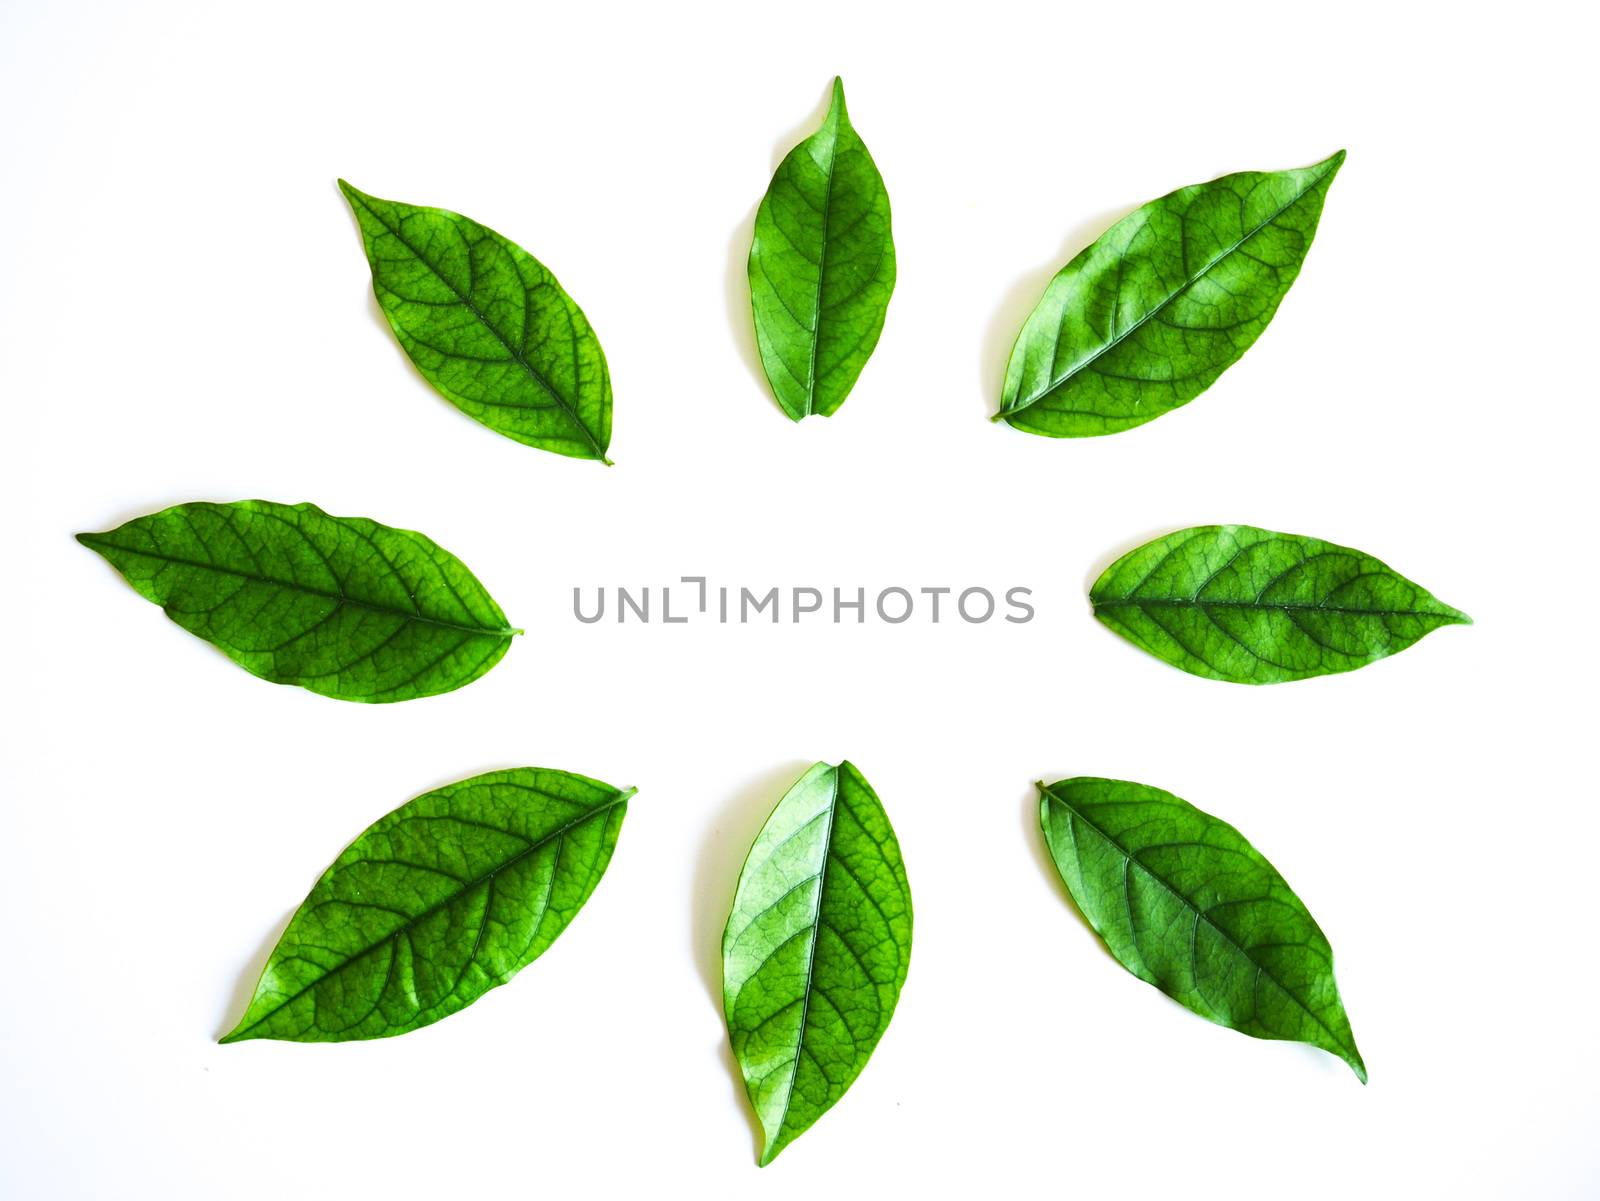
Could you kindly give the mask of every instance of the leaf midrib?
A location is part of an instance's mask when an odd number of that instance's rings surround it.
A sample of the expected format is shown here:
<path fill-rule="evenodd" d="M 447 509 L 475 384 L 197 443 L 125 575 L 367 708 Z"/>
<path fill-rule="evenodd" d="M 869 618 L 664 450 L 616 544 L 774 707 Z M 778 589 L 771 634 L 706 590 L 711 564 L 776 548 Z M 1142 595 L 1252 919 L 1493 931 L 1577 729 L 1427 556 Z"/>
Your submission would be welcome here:
<path fill-rule="evenodd" d="M 1308 611 L 1360 616 L 1398 616 L 1439 617 L 1459 623 L 1460 615 L 1421 609 L 1380 609 L 1300 603 L 1281 603 L 1250 601 L 1218 601 L 1184 598 L 1149 598 L 1121 597 L 1104 599 L 1090 598 L 1095 610 L 1116 607 L 1222 608 L 1256 609 L 1282 611 Z"/>
<path fill-rule="evenodd" d="M 1145 875 L 1158 884 L 1196 916 L 1197 920 L 1203 921 L 1271 981 L 1329 1035 L 1333 1042 L 1360 1061 L 1359 1052 L 1352 1043 L 1347 1043 L 1316 1013 L 1263 964 L 1257 961 L 1247 949 L 1174 886 L 1141 860 L 1118 840 L 1079 809 L 1053 791 L 1051 787 L 1040 784 L 1041 791 L 1052 801 L 1063 806 L 1070 814 L 1096 832 Z"/>
<path fill-rule="evenodd" d="M 843 768 L 841 764 L 832 769 L 832 793 L 828 806 L 828 818 L 822 837 L 823 854 L 818 876 L 816 909 L 812 919 L 805 981 L 801 999 L 801 1010 L 792 1062 L 777 1130 L 764 1151 L 762 1165 L 769 1164 L 781 1148 L 779 1144 L 787 1122 L 803 1046 L 805 1042 L 815 969 L 817 944 L 822 924 L 822 915 L 828 864 L 831 857 L 833 828 L 840 797 L 840 779 Z"/>
<path fill-rule="evenodd" d="M 383 937 L 356 952 L 299 989 L 246 1027 L 242 1024 L 218 1041 L 225 1043 L 237 1041 L 245 1031 L 252 1030 L 293 1003 L 330 976 L 348 970 L 352 965 L 399 936 L 414 929 L 436 913 L 494 879 L 499 874 L 554 841 L 558 841 L 575 828 L 623 804 L 638 792 L 636 787 L 620 791 L 610 799 L 525 846 L 480 876 L 464 882 L 453 892 L 404 921 Z M 560 866 L 552 864 L 552 887 L 555 870 Z M 512 832 L 496 830 L 504 835 Z"/>
<path fill-rule="evenodd" d="M 1288 201 L 1232 244 L 1207 261 L 1203 266 L 1125 330 L 1104 343 L 1091 354 L 1075 362 L 1070 369 L 1026 401 L 1003 409 L 996 416 L 996 420 L 1003 419 L 1032 407 L 1059 390 L 1089 366 L 1119 345 L 1155 317 L 1225 258 L 1236 252 L 1254 237 L 1302 200 L 1337 169 L 1337 165 L 1325 171 Z"/>
<path fill-rule="evenodd" d="M 93 549 L 103 548 L 174 564 L 201 569 L 333 600 L 341 604 L 404 618 L 409 621 L 481 636 L 509 638 L 524 631 L 508 626 L 499 628 L 472 626 L 355 598 L 343 593 L 280 580 L 262 574 L 217 565 L 164 552 L 130 548 L 105 540 L 99 535 L 79 534 L 77 540 Z"/>
<path fill-rule="evenodd" d="M 397 226 L 392 226 L 368 203 L 364 194 L 356 192 L 356 200 L 423 265 L 455 295 L 457 299 L 503 347 L 514 362 L 521 366 L 530 378 L 551 397 L 572 425 L 582 432 L 596 458 L 609 465 L 609 461 L 595 436 L 579 417 L 574 409 L 528 361 L 523 353 L 508 342 L 469 298 L 410 242 Z M 524 287 L 524 305 L 528 301 Z"/>
<path fill-rule="evenodd" d="M 840 128 L 844 115 L 840 112 L 838 120 L 833 120 L 832 137 L 828 159 L 828 170 L 825 185 L 821 235 L 819 245 L 817 282 L 814 297 L 810 360 L 808 369 L 806 407 L 804 416 L 814 415 L 817 383 L 817 365 L 822 335 L 822 301 L 827 255 L 828 232 L 831 222 L 832 191 L 838 155 Z M 830 118 L 834 114 L 830 104 Z"/>

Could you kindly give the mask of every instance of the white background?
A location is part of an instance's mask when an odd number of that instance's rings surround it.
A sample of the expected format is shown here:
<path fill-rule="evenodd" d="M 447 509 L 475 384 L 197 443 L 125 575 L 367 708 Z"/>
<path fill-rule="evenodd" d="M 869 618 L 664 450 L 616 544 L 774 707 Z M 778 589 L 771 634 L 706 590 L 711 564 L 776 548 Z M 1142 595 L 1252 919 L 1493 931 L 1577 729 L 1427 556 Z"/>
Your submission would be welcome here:
<path fill-rule="evenodd" d="M 1593 514 L 1595 293 L 1592 44 L 1560 6 L 983 3 L 893 11 L 861 4 L 6 4 L 0 12 L 0 393 L 4 398 L 4 827 L 0 837 L 0 1195 L 27 1199 L 656 1195 L 799 1197 L 1026 1190 L 1041 1196 L 1593 1197 L 1600 1026 L 1595 1020 Z M 513 983 L 439 1025 L 376 1044 L 220 1046 L 290 910 L 349 838 L 410 795 L 480 771 L 531 762 L 640 786 L 609 873 L 570 932 Z M 257 681 L 167 621 L 70 536 L 187 500 L 259 496 L 424 530 L 465 559 L 527 633 L 488 677 L 455 694 L 398 706 L 349 705 Z M 1056 442 L 988 424 L 1012 334 L 1054 270 L 1136 204 L 1221 172 L 1303 165 L 1349 148 L 1302 276 L 1257 346 L 1192 406 L 1118 437 Z M 720 932 L 742 855 L 780 792 L 816 758 L 860 765 L 896 822 L 916 897 L 916 955 L 895 1021 L 848 1097 L 764 1172 L 725 1045 L 718 980 Z M 1160 784 L 1236 824 L 1280 867 L 1328 932 L 1371 1086 L 1327 1054 L 1212 1027 L 1118 969 L 1070 907 L 1040 848 L 1031 781 L 1081 773 Z M 338 175 L 376 194 L 470 213 L 544 259 L 593 319 L 615 376 L 615 467 L 558 458 L 494 436 L 422 383 L 380 320 Z M 1363 547 L 1477 618 L 1359 673 L 1257 690 L 1187 677 L 1126 645 L 1088 616 L 1084 587 L 1114 555 L 1171 528 L 1233 520 Z M 835 71 L 892 194 L 900 279 L 880 346 L 839 416 L 791 425 L 755 371 L 743 267 L 754 209 L 781 154 L 820 120 Z M 736 587 L 1031 586 L 1039 616 L 1029 625 L 578 625 L 572 587 L 663 585 L 689 573 Z"/>

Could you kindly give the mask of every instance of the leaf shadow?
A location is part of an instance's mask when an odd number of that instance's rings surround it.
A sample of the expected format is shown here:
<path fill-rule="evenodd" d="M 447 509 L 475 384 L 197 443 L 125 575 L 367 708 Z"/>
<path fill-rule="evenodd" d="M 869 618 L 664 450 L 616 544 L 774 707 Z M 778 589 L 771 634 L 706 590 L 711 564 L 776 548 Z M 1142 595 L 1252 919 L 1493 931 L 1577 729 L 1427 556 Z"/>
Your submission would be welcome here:
<path fill-rule="evenodd" d="M 728 320 L 734 343 L 750 374 L 780 414 L 783 410 L 770 395 L 756 340 L 748 279 L 748 259 L 754 235 L 755 218 L 760 206 L 759 198 L 748 210 L 731 232 L 725 274 L 725 292 Z M 827 114 L 832 94 L 832 82 L 830 78 L 821 100 L 809 117 L 774 142 L 768 175 L 773 174 L 786 155 L 821 125 Z"/>
<path fill-rule="evenodd" d="M 368 269 L 362 290 L 366 302 L 365 306 L 369 315 L 383 332 L 385 342 L 407 365 L 413 375 L 427 386 L 437 399 L 442 399 L 405 352 L 394 335 L 394 331 L 377 299 L 373 284 L 370 264 L 367 259 L 364 233 L 349 201 L 335 181 L 334 190 L 339 198 L 339 205 L 356 237 L 356 245 L 361 250 L 363 263 L 367 264 Z"/>
<path fill-rule="evenodd" d="M 204 500 L 212 500 L 212 497 L 197 497 L 190 491 L 182 494 L 168 493 L 163 499 L 152 502 L 142 502 L 114 511 L 109 519 L 93 528 L 95 532 L 113 530 L 130 521 L 159 513 L 169 508 Z M 233 496 L 212 501 L 214 503 L 227 503 L 248 498 Z M 77 532 L 91 532 L 87 526 L 71 532 L 75 539 Z M 119 579 L 124 578 L 107 563 L 106 565 Z"/>
<path fill-rule="evenodd" d="M 1004 294 L 985 331 L 980 362 L 979 392 L 986 410 L 992 412 L 997 406 L 1011 350 L 1023 323 L 1036 306 L 1046 287 L 1062 267 L 1101 236 L 1114 224 L 1140 206 L 1134 205 L 1105 211 L 1078 224 L 1063 238 L 1060 250 L 1046 264 L 1028 271 L 1014 281 Z"/>
<path fill-rule="evenodd" d="M 365 307 L 375 326 L 380 329 L 391 353 L 403 363 L 406 374 L 422 385 L 423 389 L 435 404 L 445 407 L 457 416 L 481 425 L 437 390 L 407 353 L 398 340 L 390 323 L 376 296 L 369 279 L 368 284 L 363 290 L 365 298 Z"/>
<path fill-rule="evenodd" d="M 229 670 L 219 674 L 232 682 L 240 673 L 239 665 L 232 660 L 221 647 L 203 638 L 196 636 L 186 640 L 187 649 L 182 653 L 203 655 L 210 663 L 229 663 Z M 195 503 L 192 495 L 185 499 L 178 499 L 153 507 L 142 507 L 136 511 L 128 511 L 115 517 L 112 524 L 104 527 L 109 530 L 142 516 L 147 516 L 181 504 Z M 126 586 L 126 578 L 103 556 L 95 554 L 100 569 L 108 573 L 110 578 Z M 306 690 L 268 681 L 294 692 L 301 692 L 307 697 L 319 695 Z M 161 607 L 162 615 L 169 621 L 175 620 Z M 332 700 L 327 697 L 317 697 L 321 700 Z"/>
<path fill-rule="evenodd" d="M 1093 945 L 1105 956 L 1115 962 L 1115 958 L 1073 899 L 1050 854 L 1040 827 L 1040 799 L 1036 786 L 1025 796 L 1021 809 L 1024 839 L 1039 871 L 1051 881 L 1054 889 L 1068 911 L 1091 936 Z"/>
<path fill-rule="evenodd" d="M 761 364 L 752 315 L 747 270 L 747 263 L 754 232 L 754 224 L 760 201 L 752 205 L 733 231 L 730 239 L 725 277 L 725 293 L 728 321 L 736 349 L 753 379 L 767 392 L 765 375 Z"/>
<path fill-rule="evenodd" d="M 213 1037 L 217 1042 L 236 1026 L 244 1015 L 271 954 L 280 941 L 296 910 L 291 908 L 274 925 L 249 961 L 245 971 L 241 973 L 229 1001 L 226 1013 L 234 1015 L 231 1021 L 226 1021 Z"/>
<path fill-rule="evenodd" d="M 389 351 L 403 363 L 406 373 L 418 383 L 435 404 L 442 406 L 459 418 L 483 428 L 483 423 L 477 421 L 437 389 L 405 351 L 378 300 L 372 282 L 370 265 L 362 289 L 367 313 L 381 333 Z M 350 205 L 335 184 L 335 191 L 339 193 L 340 205 L 356 235 L 357 243 L 362 252 L 362 261 L 366 264 L 365 242 L 360 225 Z"/>
<path fill-rule="evenodd" d="M 1173 523 L 1130 536 L 1118 543 L 1103 556 L 1093 561 L 1084 580 L 1083 588 L 1086 595 L 1106 569 L 1125 555 L 1149 542 L 1184 528 L 1181 523 Z"/>
<path fill-rule="evenodd" d="M 695 864 L 691 901 L 691 952 L 720 1027 L 723 1023 L 721 939 L 745 857 L 763 824 L 787 789 L 803 775 L 811 763 L 795 760 L 761 773 L 735 791 L 713 818 Z M 739 1107 L 747 1120 L 759 1155 L 763 1133 L 746 1099 L 741 1076 L 725 1031 L 717 1044 Z"/>
<path fill-rule="evenodd" d="M 1135 980 L 1139 980 L 1116 957 L 1074 901 L 1050 855 L 1039 822 L 1039 797 L 1036 787 L 1024 800 L 1022 807 L 1024 837 L 1040 870 L 1051 880 L 1057 893 L 1073 916 L 1090 935 L 1092 944 L 1101 955 Z M 1336 1057 L 1310 1044 L 1291 1041 L 1275 1044 L 1294 1048 L 1307 1063 L 1328 1076 L 1342 1075 L 1348 1068 Z M 1153 1009 L 1182 1012 L 1189 1021 L 1199 1015 L 1159 987 L 1151 985 L 1147 990 L 1130 990 L 1130 1003 L 1151 1004 Z M 1219 1022 L 1210 1023 L 1219 1031 L 1235 1032 L 1233 1028 Z M 1135 995 L 1142 996 L 1152 992 L 1159 1000 L 1134 1001 Z"/>
<path fill-rule="evenodd" d="M 219 1039 L 235 1027 L 246 1011 L 271 953 L 277 946 L 298 908 L 288 911 L 275 926 L 247 964 L 247 969 L 240 977 L 230 998 L 227 1012 L 238 1016 L 219 1031 L 215 1038 Z M 515 770 L 516 764 L 502 763 L 463 775 L 457 774 L 447 778 L 435 777 L 433 781 L 407 798 L 405 803 L 454 783 L 492 772 Z M 370 829 L 371 822 L 341 847 L 335 859 L 342 855 Z M 382 819 L 372 818 L 373 823 Z"/>

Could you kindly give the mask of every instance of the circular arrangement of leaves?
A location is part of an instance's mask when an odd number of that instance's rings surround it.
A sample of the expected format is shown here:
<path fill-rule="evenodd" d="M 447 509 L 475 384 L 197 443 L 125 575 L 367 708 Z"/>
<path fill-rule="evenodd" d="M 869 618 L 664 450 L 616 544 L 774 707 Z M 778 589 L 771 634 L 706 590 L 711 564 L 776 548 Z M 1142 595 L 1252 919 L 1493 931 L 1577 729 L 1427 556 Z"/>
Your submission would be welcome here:
<path fill-rule="evenodd" d="M 557 769 L 522 768 L 466 779 L 408 801 L 361 833 L 318 881 L 285 930 L 228 1042 L 252 1039 L 335 1041 L 399 1035 L 455 1013 L 532 962 L 563 932 L 604 875 L 633 791 Z M 185 503 L 81 539 L 174 621 L 256 676 L 344 701 L 393 702 L 446 693 L 474 681 L 499 663 L 518 631 L 467 566 L 425 535 L 296 503 Z M 1195 400 L 1263 334 L 1301 270 L 1344 151 L 1306 168 L 1236 174 L 1178 189 L 1133 211 L 1060 269 L 1018 331 L 993 420 L 1046 437 L 1101 437 L 1145 424 Z M 818 763 L 778 800 L 745 859 L 723 938 L 724 1001 L 731 1046 L 771 1160 L 844 1095 L 887 1028 L 910 964 L 913 900 L 888 811 L 859 769 Z M 1072 899 L 1123 966 L 1202 1016 L 1255 1037 L 1310 1042 L 1367 1075 L 1333 977 L 1331 945 L 1289 885 L 1237 830 L 1169 793 L 1134 782 L 1081 778 L 1039 784 L 1041 833 Z M 480 424 L 536 449 L 611 464 L 612 387 L 604 351 L 582 310 L 539 259 L 500 233 L 452 211 L 380 199 L 339 181 L 361 233 L 378 304 L 400 346 L 430 386 Z M 1139 648 L 1191 674 L 1232 683 L 1269 684 L 1358 669 L 1466 616 L 1366 553 L 1313 538 L 1232 524 L 1177 530 L 1120 557 L 1089 590 L 1095 617 Z M 755 345 L 774 401 L 791 420 L 836 414 L 856 385 L 883 331 L 897 273 L 888 191 L 834 81 L 824 121 L 782 159 L 755 214 L 748 268 Z"/>

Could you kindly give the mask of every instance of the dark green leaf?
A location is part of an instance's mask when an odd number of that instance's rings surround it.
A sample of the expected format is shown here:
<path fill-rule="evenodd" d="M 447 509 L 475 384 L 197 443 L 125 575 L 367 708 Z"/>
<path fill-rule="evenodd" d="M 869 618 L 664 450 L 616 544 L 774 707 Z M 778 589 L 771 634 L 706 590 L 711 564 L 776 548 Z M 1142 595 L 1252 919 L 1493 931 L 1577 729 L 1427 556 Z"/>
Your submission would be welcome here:
<path fill-rule="evenodd" d="M 1316 539 L 1235 525 L 1194 527 L 1161 537 L 1116 560 L 1099 578 L 1089 593 L 1098 619 L 1149 653 L 1193 674 L 1236 683 L 1268 684 L 1352 670 L 1404 649 L 1439 626 L 1470 623 L 1470 619 L 1367 554 Z"/>
<path fill-rule="evenodd" d="M 584 314 L 541 263 L 515 243 L 459 214 L 375 198 L 339 181 L 360 226 L 378 300 L 400 344 L 426 379 L 444 396 L 476 420 L 519 442 L 567 456 L 605 461 L 611 434 L 612 392 L 605 356 Z"/>
<path fill-rule="evenodd" d="M 586 902 L 608 866 L 633 788 L 624 791 L 577 774 L 522 767 L 480 775 L 419 796 L 373 824 L 346 849 L 310 891 L 272 952 L 245 1015 L 223 1043 L 259 1038 L 322 1042 L 388 1037 L 417 1029 L 456 1012 L 516 974 L 550 947 Z"/>
<path fill-rule="evenodd" d="M 845 400 L 878 341 L 895 280 L 896 267 L 888 196 L 873 160 L 849 121 L 841 79 L 835 78 L 831 106 L 820 130 L 794 148 L 782 161 L 757 212 L 748 268 L 758 346 L 768 382 L 784 411 L 796 421 L 813 414 L 831 416 Z"/>
<path fill-rule="evenodd" d="M 110 532 L 76 535 L 79 541 L 108 559 L 141 595 L 162 607 L 173 621 L 212 644 L 254 675 L 344 700 L 387 703 L 447 692 L 479 678 L 499 661 L 514 634 L 500 608 L 462 562 L 425 536 L 362 518 L 332 517 L 311 504 L 287 505 L 254 500 L 223 504 L 192 502 L 133 520 Z"/>
<path fill-rule="evenodd" d="M 764 1166 L 838 1101 L 860 1073 L 888 1024 L 908 970 L 912 932 L 911 897 L 896 838 L 877 796 L 852 763 L 832 767 L 818 762 L 783 797 L 759 834 L 744 865 L 723 942 L 725 1008 L 732 1047 L 751 1102 L 765 1133 Z"/>
<path fill-rule="evenodd" d="M 1243 172 L 1170 193 L 1125 217 L 1057 274 L 1020 332 L 1008 365 L 998 419 L 1028 432 L 1055 437 L 1080 437 L 1115 433 L 1147 422 L 1194 399 L 1240 358 L 1264 330 L 1298 273 L 1317 227 L 1326 191 L 1345 158 L 1342 151 L 1310 168 L 1269 173 Z"/>
<path fill-rule="evenodd" d="M 1254 1037 L 1308 1042 L 1345 1060 L 1363 1082 L 1368 1078 L 1334 980 L 1331 947 L 1309 912 L 1272 865 L 1232 827 L 1165 791 L 1137 783 L 1091 778 L 1076 778 L 1040 785 L 1040 819 L 1050 853 L 1075 903 L 1126 969 L 1201 1016 Z"/>

